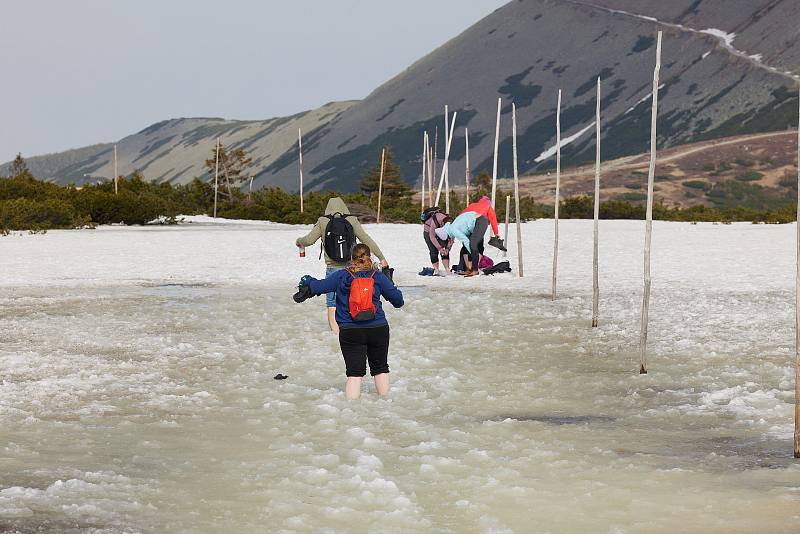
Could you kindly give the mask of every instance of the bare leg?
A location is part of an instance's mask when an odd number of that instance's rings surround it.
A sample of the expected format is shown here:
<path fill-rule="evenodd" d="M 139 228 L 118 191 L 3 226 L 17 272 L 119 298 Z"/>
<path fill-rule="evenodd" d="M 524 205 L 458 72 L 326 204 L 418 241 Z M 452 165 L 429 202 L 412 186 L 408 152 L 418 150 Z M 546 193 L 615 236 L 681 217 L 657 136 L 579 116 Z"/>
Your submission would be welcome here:
<path fill-rule="evenodd" d="M 381 373 L 373 377 L 376 389 L 379 396 L 387 396 L 389 392 L 390 386 L 389 377 L 389 373 Z"/>
<path fill-rule="evenodd" d="M 335 315 L 336 307 L 327 307 L 327 313 L 329 326 L 331 331 L 338 335 L 339 331 L 339 327 L 335 319 Z"/>
<path fill-rule="evenodd" d="M 442 260 L 445 270 L 445 272 L 449 273 L 450 271 L 450 262 L 449 257 L 448 259 L 444 259 Z"/>
<path fill-rule="evenodd" d="M 432 266 L 435 272 L 439 270 L 439 263 L 437 262 L 433 263 L 432 262 Z"/>
<path fill-rule="evenodd" d="M 345 392 L 347 400 L 359 400 L 361 392 L 362 377 L 347 377 Z M 387 379 L 387 390 L 388 388 L 388 377 Z"/>

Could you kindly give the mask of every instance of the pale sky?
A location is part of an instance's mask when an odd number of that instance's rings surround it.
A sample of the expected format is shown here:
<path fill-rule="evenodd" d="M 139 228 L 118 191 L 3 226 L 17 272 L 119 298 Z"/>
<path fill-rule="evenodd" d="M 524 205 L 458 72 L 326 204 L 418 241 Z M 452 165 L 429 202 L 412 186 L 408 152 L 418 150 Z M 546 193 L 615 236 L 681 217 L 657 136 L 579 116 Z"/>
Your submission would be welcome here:
<path fill-rule="evenodd" d="M 508 1 L 504 0 L 248 0 L 23 0 L 1 0 L 3 19 L 0 35 L 0 91 L 3 117 L 0 132 L 0 163 L 12 159 L 18 151 L 30 156 L 119 139 L 163 119 L 190 116 L 260 119 L 285 115 L 317 107 L 332 100 L 361 99 L 376 87 Z"/>

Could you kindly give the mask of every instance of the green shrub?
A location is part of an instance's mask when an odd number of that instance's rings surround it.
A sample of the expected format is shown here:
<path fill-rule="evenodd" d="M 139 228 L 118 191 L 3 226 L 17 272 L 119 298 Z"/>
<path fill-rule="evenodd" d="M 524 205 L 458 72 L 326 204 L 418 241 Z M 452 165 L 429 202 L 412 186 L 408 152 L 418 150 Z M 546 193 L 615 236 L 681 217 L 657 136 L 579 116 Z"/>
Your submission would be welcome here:
<path fill-rule="evenodd" d="M 0 227 L 9 230 L 40 230 L 70 228 L 74 228 L 86 222 L 76 216 L 74 209 L 70 204 L 62 200 L 55 199 L 37 200 L 22 198 L 0 201 Z"/>
<path fill-rule="evenodd" d="M 742 182 L 757 181 L 764 177 L 764 174 L 756 171 L 749 171 L 736 175 L 735 179 Z"/>
<path fill-rule="evenodd" d="M 699 180 L 690 180 L 682 182 L 683 186 L 688 188 L 695 189 L 707 190 L 711 189 L 711 183 Z"/>
<path fill-rule="evenodd" d="M 629 183 L 624 185 L 625 188 L 630 189 L 637 190 L 642 189 L 643 185 L 644 184 L 638 183 Z"/>
<path fill-rule="evenodd" d="M 653 178 L 655 182 L 661 182 L 670 181 L 674 179 L 675 177 L 671 175 L 657 175 Z"/>
<path fill-rule="evenodd" d="M 647 194 L 638 192 L 628 192 L 620 195 L 619 194 L 619 198 L 625 201 L 631 202 L 635 202 L 642 201 L 647 199 Z"/>

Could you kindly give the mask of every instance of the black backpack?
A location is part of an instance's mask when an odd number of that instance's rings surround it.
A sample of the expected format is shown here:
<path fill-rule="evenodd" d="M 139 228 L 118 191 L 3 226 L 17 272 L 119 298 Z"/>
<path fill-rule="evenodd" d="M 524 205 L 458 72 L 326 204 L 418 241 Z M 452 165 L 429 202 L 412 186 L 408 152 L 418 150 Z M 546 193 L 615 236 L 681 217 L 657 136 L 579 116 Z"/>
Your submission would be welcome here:
<path fill-rule="evenodd" d="M 507 261 L 503 261 L 496 264 L 489 268 L 483 270 L 483 274 L 488 275 L 493 275 L 497 273 L 511 272 L 510 263 Z"/>
<path fill-rule="evenodd" d="M 427 208 L 422 212 L 421 217 L 421 221 L 424 223 L 435 214 L 441 212 L 440 208 L 436 206 Z"/>
<path fill-rule="evenodd" d="M 331 260 L 337 263 L 347 263 L 351 258 L 351 252 L 356 240 L 354 230 L 351 224 L 342 213 L 337 212 L 330 215 L 325 215 L 329 220 L 327 225 L 323 242 L 325 253 Z"/>

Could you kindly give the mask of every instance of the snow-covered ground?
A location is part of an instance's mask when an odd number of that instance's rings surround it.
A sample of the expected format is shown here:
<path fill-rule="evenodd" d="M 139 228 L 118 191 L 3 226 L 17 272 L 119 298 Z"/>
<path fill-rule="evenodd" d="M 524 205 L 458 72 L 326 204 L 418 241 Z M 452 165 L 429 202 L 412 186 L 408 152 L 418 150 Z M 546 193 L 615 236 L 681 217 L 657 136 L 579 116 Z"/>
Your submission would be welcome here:
<path fill-rule="evenodd" d="M 386 252 L 408 304 L 401 310 L 390 309 L 392 398 L 377 401 L 371 391 L 359 402 L 346 402 L 341 393 L 344 370 L 335 337 L 326 332 L 321 298 L 297 306 L 290 298 L 300 274 L 323 272 L 314 247 L 301 260 L 292 242 L 308 227 L 194 218 L 190 225 L 136 228 L 116 227 L 0 237 L 0 530 L 147 532 L 374 531 L 616 531 L 791 531 L 800 528 L 800 466 L 791 457 L 793 385 L 794 226 L 654 224 L 652 295 L 648 375 L 638 376 L 636 350 L 641 293 L 643 222 L 601 221 L 601 327 L 591 330 L 591 221 L 561 221 L 559 299 L 549 300 L 553 221 L 524 224 L 525 276 L 423 278 L 415 275 L 428 261 L 419 226 L 395 225 L 366 226 Z M 511 227 L 509 257 L 516 270 L 515 232 Z M 278 371 L 290 377 L 282 382 L 271 379 Z"/>

